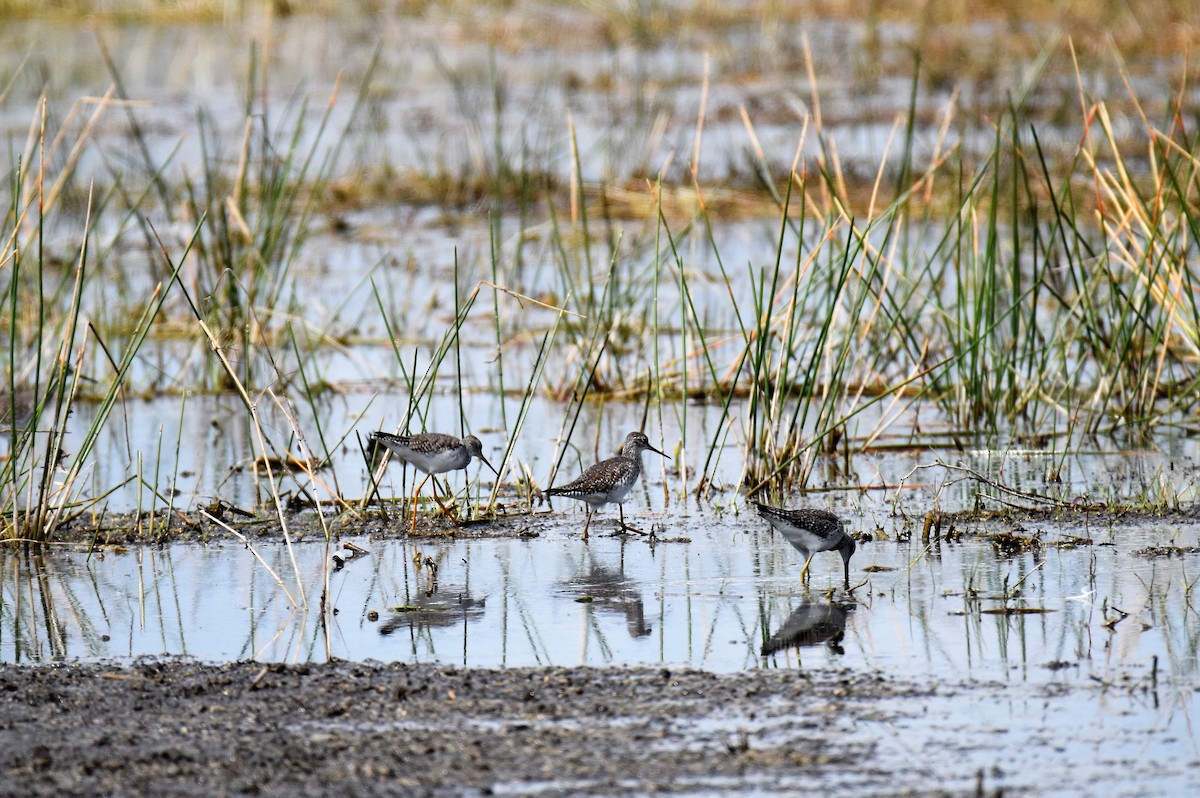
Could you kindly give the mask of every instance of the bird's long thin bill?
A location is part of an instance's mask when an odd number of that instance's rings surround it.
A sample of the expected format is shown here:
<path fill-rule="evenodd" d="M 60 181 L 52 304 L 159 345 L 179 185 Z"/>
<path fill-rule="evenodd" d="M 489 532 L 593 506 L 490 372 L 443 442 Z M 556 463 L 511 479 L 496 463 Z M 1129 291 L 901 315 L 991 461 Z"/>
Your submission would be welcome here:
<path fill-rule="evenodd" d="M 659 454 L 664 457 L 668 459 L 673 459 L 660 450 L 648 445 L 647 448 L 649 450 Z"/>
<path fill-rule="evenodd" d="M 478 458 L 494 472 L 498 478 L 499 477 L 499 473 L 485 457 L 481 453 Z"/>

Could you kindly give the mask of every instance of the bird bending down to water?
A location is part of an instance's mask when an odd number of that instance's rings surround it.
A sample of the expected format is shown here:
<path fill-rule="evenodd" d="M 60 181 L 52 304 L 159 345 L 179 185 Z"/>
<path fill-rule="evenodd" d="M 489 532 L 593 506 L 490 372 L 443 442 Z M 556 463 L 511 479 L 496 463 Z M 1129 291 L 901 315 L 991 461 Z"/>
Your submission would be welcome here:
<path fill-rule="evenodd" d="M 843 559 L 844 571 L 844 586 L 849 590 L 849 562 L 856 549 L 856 543 L 845 531 L 842 521 L 830 512 L 816 509 L 800 509 L 792 510 L 774 507 L 753 501 L 760 515 L 806 558 L 800 577 L 803 582 L 815 553 L 825 551 L 837 550 Z"/>
<path fill-rule="evenodd" d="M 467 468 L 475 456 L 495 473 L 500 476 L 483 454 L 481 441 L 473 435 L 460 439 L 444 433 L 429 432 L 406 436 L 377 431 L 369 434 L 368 440 L 372 446 L 372 463 L 377 462 L 381 447 L 388 450 L 402 461 L 413 466 L 426 475 L 413 493 L 413 508 L 420 489 L 431 476 Z M 447 511 L 437 496 L 437 484 L 434 480 L 434 499 L 442 509 Z M 412 519 L 415 530 L 415 510 Z"/>
<path fill-rule="evenodd" d="M 651 445 L 645 434 L 635 431 L 627 435 L 620 455 L 604 460 L 589 468 L 579 477 L 568 484 L 547 489 L 546 494 L 550 496 L 563 496 L 584 501 L 589 507 L 582 538 L 587 539 L 590 522 L 593 513 L 608 503 L 617 503 L 620 511 L 620 522 L 623 530 L 638 531 L 624 523 L 622 503 L 642 472 L 642 452 L 648 450 L 669 458 L 666 454 Z"/>

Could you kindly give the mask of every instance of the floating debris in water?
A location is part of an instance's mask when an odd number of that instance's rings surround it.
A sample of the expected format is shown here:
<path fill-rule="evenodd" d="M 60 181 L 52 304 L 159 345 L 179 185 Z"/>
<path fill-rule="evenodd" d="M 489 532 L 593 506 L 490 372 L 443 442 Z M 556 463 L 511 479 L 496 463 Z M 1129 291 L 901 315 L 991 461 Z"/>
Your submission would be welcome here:
<path fill-rule="evenodd" d="M 1094 545 L 1094 540 L 1089 537 L 1083 537 L 1071 535 L 1064 535 L 1064 536 L 1047 544 L 1059 549 L 1073 549 L 1081 546 Z"/>
<path fill-rule="evenodd" d="M 999 615 L 1045 614 L 1056 611 L 1052 608 L 1040 607 L 1018 606 L 1020 607 L 1004 607 L 984 608 L 978 611 L 982 614 Z"/>
<path fill-rule="evenodd" d="M 1153 546 L 1140 549 L 1133 552 L 1136 556 L 1151 557 L 1181 557 L 1187 554 L 1193 554 L 1200 553 L 1200 547 L 1195 546 L 1185 547 L 1175 546 Z"/>
<path fill-rule="evenodd" d="M 987 536 L 987 540 L 992 544 L 998 556 L 1005 557 L 1010 557 L 1023 552 L 1033 550 L 1040 550 L 1043 545 L 1037 535 L 1029 536 L 1019 535 L 1014 532 L 1007 532 Z"/>

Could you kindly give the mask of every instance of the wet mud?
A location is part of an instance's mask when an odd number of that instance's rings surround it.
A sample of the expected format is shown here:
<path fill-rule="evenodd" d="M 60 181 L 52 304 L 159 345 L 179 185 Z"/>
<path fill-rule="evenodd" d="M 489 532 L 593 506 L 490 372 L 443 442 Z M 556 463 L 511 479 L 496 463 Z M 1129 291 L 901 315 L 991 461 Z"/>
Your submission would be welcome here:
<path fill-rule="evenodd" d="M 876 673 L 768 671 L 731 675 L 643 668 L 470 670 L 378 664 L 264 665 L 252 662 L 206 665 L 182 659 L 0 668 L 0 793 L 7 795 L 420 795 L 709 793 L 733 795 L 785 786 L 845 783 L 857 792 L 936 794 L 942 787 L 920 775 L 891 773 L 873 760 L 878 741 L 855 731 L 864 725 L 887 728 L 896 720 L 894 704 L 900 699 L 917 716 L 938 686 L 896 682 Z M 945 794 L 973 794 L 988 775 L 958 772 Z"/>

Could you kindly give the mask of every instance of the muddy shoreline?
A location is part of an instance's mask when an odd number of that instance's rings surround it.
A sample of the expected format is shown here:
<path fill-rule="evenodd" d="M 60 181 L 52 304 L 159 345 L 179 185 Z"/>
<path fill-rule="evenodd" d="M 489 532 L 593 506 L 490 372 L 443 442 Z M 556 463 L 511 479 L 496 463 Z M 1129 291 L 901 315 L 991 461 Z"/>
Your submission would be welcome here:
<path fill-rule="evenodd" d="M 925 698 L 944 688 L 893 681 L 877 673 L 765 671 L 731 675 L 643 668 L 466 670 L 433 666 L 338 662 L 312 665 L 208 664 L 174 658 L 152 661 L 0 667 L 0 793 L 7 795 L 412 795 L 730 793 L 772 785 L 816 785 L 842 782 L 853 772 L 857 793 L 937 793 L 941 784 L 898 782 L 872 764 L 870 738 L 844 733 L 862 724 L 891 724 L 894 712 L 878 706 L 901 699 L 919 715 Z M 977 776 L 957 773 L 960 785 Z"/>
<path fill-rule="evenodd" d="M 1032 622 L 1007 670 L 987 669 L 987 655 L 948 671 L 944 650 L 925 653 L 928 664 L 903 671 L 824 660 L 814 651 L 725 674 L 680 667 L 614 666 L 473 668 L 428 663 L 332 662 L 288 664 L 241 661 L 215 663 L 184 657 L 84 660 L 0 666 L 0 796 L 98 795 L 614 795 L 678 794 L 714 796 L 832 793 L 849 796 L 941 795 L 1172 796 L 1200 790 L 1200 756 L 1192 739 L 1178 737 L 1200 694 L 1187 662 L 1111 658 L 1128 631 L 1169 625 L 1171 616 L 1144 613 L 1109 627 L 1087 616 L 1076 629 L 1095 628 L 1094 637 L 1065 647 Z M 1105 561 L 1119 555 L 1100 529 L 1144 522 L 1169 527 L 1194 519 L 1194 511 L 1168 514 L 1094 513 L 1083 530 L 1058 517 L 948 518 L 961 534 L 1043 538 L 1048 548 L 1092 530 Z M 131 515 L 106 517 L 103 528 L 77 522 L 60 542 L 69 547 L 136 548 L 144 543 L 230 540 L 218 524 L 182 531 Z M 447 537 L 545 537 L 547 550 L 576 534 L 546 515 L 533 514 L 452 528 L 444 520 L 422 517 L 414 541 Z M 348 516 L 329 526 L 333 535 L 380 540 L 407 537 L 407 525 L 374 515 L 351 524 Z M 857 630 L 859 645 L 886 646 L 887 576 L 879 577 L 874 628 Z M 279 521 L 262 514 L 235 526 L 250 542 L 280 541 Z M 1159 535 L 1165 545 L 1143 551 L 1122 542 L 1119 557 L 1173 561 L 1184 553 L 1171 535 Z M 122 602 L 121 591 L 105 591 L 102 631 L 131 633 L 138 620 L 114 620 Z M 326 539 L 311 512 L 286 517 L 294 540 Z M 969 617 L 960 631 L 972 646 L 1011 639 L 1005 636 L 971 634 Z M 379 635 L 373 623 L 347 622 L 340 631 Z M 464 565 L 449 557 L 443 578 L 456 585 Z M 1023 628 L 1022 617 L 985 616 L 1000 627 Z M 355 582 L 370 581 L 361 561 L 346 570 Z M 344 618 L 355 618 L 362 608 L 343 593 Z M 604 520 L 593 531 L 592 549 L 603 550 Z M 613 643 L 629 634 L 618 614 Z M 649 580 L 636 596 L 651 601 L 655 590 Z M 773 633 L 783 618 L 759 619 Z M 690 534 L 686 522 L 663 536 Z M 488 638 L 473 630 L 472 651 Z M 909 624 L 921 614 L 911 609 L 900 614 Z M 318 547 L 327 559 L 341 544 Z M 237 639 L 240 633 L 223 627 L 216 634 Z M 676 615 L 651 618 L 658 629 Z M 53 614 L 75 610 L 64 600 Z M 545 634 L 563 632 L 549 621 Z M 714 643 L 735 644 L 723 633 Z"/>
<path fill-rule="evenodd" d="M 234 539 L 231 529 L 251 541 L 284 541 L 279 515 L 271 507 L 244 509 L 221 503 L 200 512 L 195 510 L 149 513 L 113 512 L 81 517 L 56 529 L 51 543 L 100 546 L 158 544 L 177 542 L 205 542 Z M 564 516 L 544 506 L 524 511 L 518 509 L 492 517 L 461 520 L 457 525 L 442 517 L 420 512 L 413 528 L 403 509 L 389 502 L 385 516 L 374 506 L 364 510 L 327 511 L 324 520 L 312 509 L 288 510 L 283 514 L 292 542 L 323 540 L 350 536 L 382 540 L 447 538 L 533 538 L 552 528 L 561 528 Z M 1200 503 L 1169 510 L 1098 506 L 1057 507 L 1034 509 L 1011 507 L 1003 510 L 942 512 L 932 535 L 949 539 L 965 534 L 992 533 L 1035 522 L 1076 523 L 1102 529 L 1113 524 L 1184 523 L 1200 520 Z M 907 522 L 909 533 L 921 534 L 925 516 L 915 516 L 895 522 L 902 529 Z M 656 542 L 671 542 L 680 533 L 660 524 L 655 536 Z M 613 520 L 600 516 L 597 529 L 604 535 Z M 860 525 L 853 530 L 863 539 L 874 531 Z"/>

